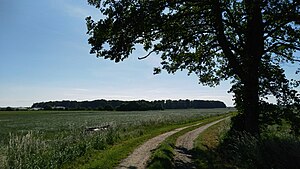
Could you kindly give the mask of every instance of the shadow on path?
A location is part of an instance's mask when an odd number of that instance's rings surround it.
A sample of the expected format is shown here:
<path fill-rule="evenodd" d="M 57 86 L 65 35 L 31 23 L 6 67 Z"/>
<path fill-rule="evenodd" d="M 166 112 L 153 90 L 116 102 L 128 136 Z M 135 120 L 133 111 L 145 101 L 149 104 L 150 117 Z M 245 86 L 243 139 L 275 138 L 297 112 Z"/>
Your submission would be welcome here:
<path fill-rule="evenodd" d="M 193 153 L 192 151 L 182 147 L 176 147 L 175 149 L 176 153 L 179 153 L 180 158 L 176 158 L 175 161 L 175 169 L 196 169 L 196 165 L 191 161 L 193 161 L 192 157 L 193 159 Z"/>

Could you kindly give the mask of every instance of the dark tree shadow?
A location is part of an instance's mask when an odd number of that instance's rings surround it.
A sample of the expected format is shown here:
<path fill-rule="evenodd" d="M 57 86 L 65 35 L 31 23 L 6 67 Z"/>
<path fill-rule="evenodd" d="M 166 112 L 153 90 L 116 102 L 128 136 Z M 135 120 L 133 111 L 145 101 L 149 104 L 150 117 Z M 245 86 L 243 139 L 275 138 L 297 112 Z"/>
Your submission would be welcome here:
<path fill-rule="evenodd" d="M 175 169 L 196 169 L 196 165 L 192 162 L 194 161 L 193 158 L 194 156 L 193 151 L 191 151 L 185 148 L 181 147 L 176 147 L 176 151 L 177 151 L 183 155 L 187 157 L 182 160 L 178 159 L 175 159 L 174 164 L 175 162 Z"/>

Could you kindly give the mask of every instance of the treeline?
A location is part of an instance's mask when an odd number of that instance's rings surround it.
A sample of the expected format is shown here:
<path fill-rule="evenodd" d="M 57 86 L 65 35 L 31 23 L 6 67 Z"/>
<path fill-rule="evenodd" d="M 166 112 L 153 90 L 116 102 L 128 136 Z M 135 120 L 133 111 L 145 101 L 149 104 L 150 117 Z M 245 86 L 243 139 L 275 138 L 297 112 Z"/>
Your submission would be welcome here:
<path fill-rule="evenodd" d="M 25 111 L 31 109 L 28 107 L 0 107 L 0 111 Z"/>
<path fill-rule="evenodd" d="M 227 106 L 223 102 L 219 101 L 192 100 L 169 100 L 147 101 L 143 100 L 135 101 L 105 100 L 101 100 L 87 101 L 70 101 L 66 100 L 62 101 L 52 101 L 46 102 L 34 103 L 31 108 L 37 110 L 41 109 L 48 110 L 106 110 L 110 111 L 114 110 L 119 111 L 138 111 L 153 110 L 176 109 L 190 109 L 213 108 L 224 108 Z"/>

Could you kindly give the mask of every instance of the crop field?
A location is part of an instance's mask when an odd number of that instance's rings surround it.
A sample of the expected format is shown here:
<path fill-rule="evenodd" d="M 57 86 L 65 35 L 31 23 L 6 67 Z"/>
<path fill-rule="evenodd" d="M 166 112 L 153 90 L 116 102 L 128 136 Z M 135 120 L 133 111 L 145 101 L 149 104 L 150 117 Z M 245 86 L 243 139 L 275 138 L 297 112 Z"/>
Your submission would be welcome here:
<path fill-rule="evenodd" d="M 146 133 L 150 130 L 163 126 L 190 122 L 204 118 L 204 117 L 222 114 L 231 110 L 227 108 L 222 109 L 197 109 L 175 110 L 151 111 L 132 111 L 128 112 L 110 111 L 4 111 L 0 112 L 0 166 L 4 166 L 4 168 L 29 168 L 34 165 L 38 168 L 60 168 L 67 163 L 94 151 L 104 151 L 110 147 L 120 142 L 133 138 L 138 137 Z M 86 129 L 90 127 L 100 127 L 109 125 L 108 129 L 99 132 L 87 132 Z"/>
<path fill-rule="evenodd" d="M 11 133 L 15 134 L 26 133 L 29 131 L 38 132 L 44 132 L 49 133 L 73 130 L 83 130 L 87 127 L 100 126 L 109 124 L 113 126 L 124 126 L 141 125 L 144 123 L 154 122 L 156 123 L 173 122 L 177 122 L 189 120 L 200 117 L 214 115 L 226 112 L 228 111 L 227 107 L 226 109 L 198 109 L 176 110 L 150 111 L 132 111 L 128 112 L 108 111 L 12 111 L 14 112 L 6 111 L 0 112 L 0 132 L 1 144 L 3 144 L 3 138 L 7 137 Z"/>

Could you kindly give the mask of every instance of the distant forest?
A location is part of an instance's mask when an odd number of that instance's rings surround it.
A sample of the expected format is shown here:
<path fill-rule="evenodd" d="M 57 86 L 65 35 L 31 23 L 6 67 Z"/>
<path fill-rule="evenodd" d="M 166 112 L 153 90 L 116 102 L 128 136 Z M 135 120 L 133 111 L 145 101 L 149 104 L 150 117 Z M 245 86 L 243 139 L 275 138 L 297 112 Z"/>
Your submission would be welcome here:
<path fill-rule="evenodd" d="M 219 101 L 194 100 L 169 100 L 147 101 L 143 100 L 135 101 L 105 100 L 101 100 L 87 101 L 52 101 L 46 102 L 34 103 L 31 108 L 33 109 L 56 110 L 105 110 L 114 111 L 112 110 L 121 111 L 140 111 L 153 110 L 176 109 L 193 109 L 216 108 L 226 108 L 226 106 L 223 102 Z"/>

